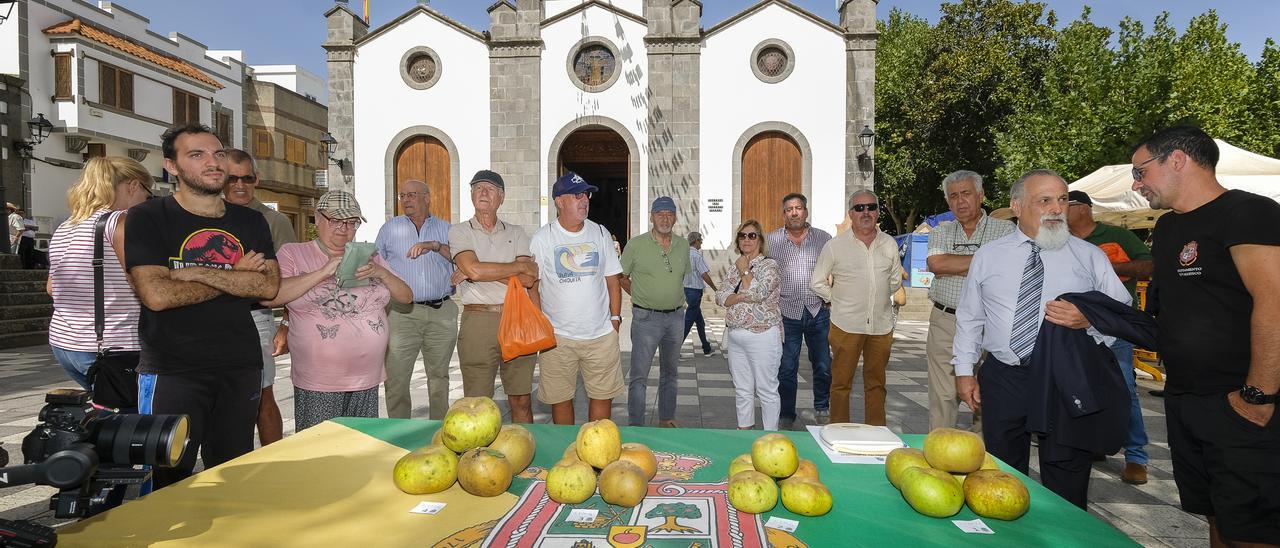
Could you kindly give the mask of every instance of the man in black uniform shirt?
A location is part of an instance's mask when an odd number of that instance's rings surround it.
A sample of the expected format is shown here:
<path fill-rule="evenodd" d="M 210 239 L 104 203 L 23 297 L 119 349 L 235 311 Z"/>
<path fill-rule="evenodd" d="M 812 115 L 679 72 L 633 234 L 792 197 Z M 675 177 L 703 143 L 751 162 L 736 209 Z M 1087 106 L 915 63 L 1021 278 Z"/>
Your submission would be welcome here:
<path fill-rule="evenodd" d="M 1160 329 L 1158 348 L 1168 372 L 1165 394 L 1168 434 L 1176 482 L 1184 511 L 1208 516 L 1212 545 L 1280 545 L 1280 420 L 1275 419 L 1276 395 L 1280 390 L 1280 224 L 1280 204 L 1268 198 L 1222 187 L 1214 174 L 1219 155 L 1217 144 L 1198 127 L 1173 127 L 1156 133 L 1138 146 L 1132 156 L 1134 188 L 1148 200 L 1153 209 L 1173 209 L 1158 219 L 1153 235 L 1154 274 L 1153 295 Z"/>
<path fill-rule="evenodd" d="M 190 419 L 190 442 L 178 467 L 154 470 L 154 488 L 161 488 L 191 475 L 199 449 L 207 469 L 251 451 L 260 395 L 261 354 L 257 331 L 250 313 L 251 303 L 275 297 L 280 278 L 268 225 L 263 215 L 249 208 L 227 203 L 221 198 L 228 168 L 222 144 L 207 126 L 194 124 L 172 128 L 163 135 L 164 168 L 180 182 L 180 191 L 165 198 L 147 201 L 131 210 L 126 222 L 125 254 L 128 273 L 143 306 L 140 315 L 139 409 L 144 414 L 187 414 Z"/>

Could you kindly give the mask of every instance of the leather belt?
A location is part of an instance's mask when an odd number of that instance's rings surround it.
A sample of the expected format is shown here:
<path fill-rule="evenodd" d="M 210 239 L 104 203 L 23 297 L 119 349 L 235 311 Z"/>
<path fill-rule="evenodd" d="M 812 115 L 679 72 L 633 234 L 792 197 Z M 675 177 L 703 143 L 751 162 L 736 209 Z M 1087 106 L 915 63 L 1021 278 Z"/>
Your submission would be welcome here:
<path fill-rule="evenodd" d="M 500 304 L 489 305 L 491 304 L 465 304 L 463 308 L 464 311 L 473 312 L 502 312 L 504 306 Z"/>
<path fill-rule="evenodd" d="M 947 307 L 939 303 L 935 302 L 934 301 L 933 305 L 936 309 L 940 310 L 946 313 L 954 315 L 956 313 L 956 309 Z"/>
<path fill-rule="evenodd" d="M 653 309 L 638 305 L 633 303 L 633 307 L 652 312 L 659 313 L 671 313 L 676 311 L 680 309 L 679 307 L 671 309 L 661 310 L 657 309 Z"/>
<path fill-rule="evenodd" d="M 442 298 L 437 300 L 433 300 L 415 301 L 414 304 L 419 305 L 425 305 L 433 308 L 434 309 L 439 309 L 445 302 L 450 300 L 450 296 L 446 296 Z"/>

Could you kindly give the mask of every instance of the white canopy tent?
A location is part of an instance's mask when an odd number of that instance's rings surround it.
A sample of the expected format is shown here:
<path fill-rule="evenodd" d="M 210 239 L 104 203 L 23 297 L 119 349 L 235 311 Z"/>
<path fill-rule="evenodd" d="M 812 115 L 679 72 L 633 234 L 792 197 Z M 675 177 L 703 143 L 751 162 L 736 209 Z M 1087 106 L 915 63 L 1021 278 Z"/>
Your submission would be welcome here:
<path fill-rule="evenodd" d="M 1154 227 L 1156 219 L 1167 210 L 1150 210 L 1147 200 L 1138 193 L 1131 190 L 1133 183 L 1130 163 L 1103 167 L 1069 185 L 1070 190 L 1080 190 L 1088 193 L 1093 203 L 1094 218 L 1100 221 L 1135 229 Z M 1220 157 L 1216 172 L 1219 182 L 1228 189 L 1241 189 L 1280 201 L 1280 160 L 1246 151 L 1221 140 L 1215 140 L 1220 150 Z"/>

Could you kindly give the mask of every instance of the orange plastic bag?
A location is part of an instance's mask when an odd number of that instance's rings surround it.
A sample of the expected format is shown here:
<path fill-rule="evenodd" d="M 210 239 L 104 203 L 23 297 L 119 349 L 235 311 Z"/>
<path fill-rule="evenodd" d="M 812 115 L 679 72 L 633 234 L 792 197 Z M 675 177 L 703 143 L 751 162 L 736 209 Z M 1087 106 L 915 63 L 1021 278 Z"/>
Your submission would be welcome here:
<path fill-rule="evenodd" d="M 553 328 L 546 316 L 532 303 L 525 288 L 521 285 L 516 277 L 510 277 L 499 326 L 498 338 L 504 362 L 518 357 L 553 348 L 556 344 Z"/>

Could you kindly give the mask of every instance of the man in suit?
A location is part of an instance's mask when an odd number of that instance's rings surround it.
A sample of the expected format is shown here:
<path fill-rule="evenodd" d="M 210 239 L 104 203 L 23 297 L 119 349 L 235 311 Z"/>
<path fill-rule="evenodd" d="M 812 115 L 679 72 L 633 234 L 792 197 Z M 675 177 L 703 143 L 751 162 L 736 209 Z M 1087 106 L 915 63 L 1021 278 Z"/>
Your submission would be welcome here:
<path fill-rule="evenodd" d="M 1072 236 L 1067 225 L 1068 189 L 1065 181 L 1052 170 L 1033 170 L 1020 177 L 1011 188 L 1012 207 L 1018 217 L 1018 230 L 982 246 L 974 256 L 959 300 L 952 364 L 955 368 L 957 394 L 972 409 L 983 409 L 983 438 L 989 452 L 1025 474 L 1028 470 L 1030 439 L 1027 428 L 1032 399 L 1030 365 L 1042 319 L 1077 330 L 1091 326 L 1074 304 L 1055 300 L 1062 294 L 1097 290 L 1120 302 L 1131 303 L 1131 297 L 1110 266 L 1107 256 L 1099 248 Z M 1043 485 L 1081 507 L 1085 506 L 1092 453 L 1061 444 L 1059 438 L 1070 424 L 1059 424 L 1040 442 L 1040 471 Z M 978 370 L 980 378 L 973 373 L 982 350 L 990 355 Z M 1090 330 L 1096 341 L 1107 343 L 1112 339 Z"/>

